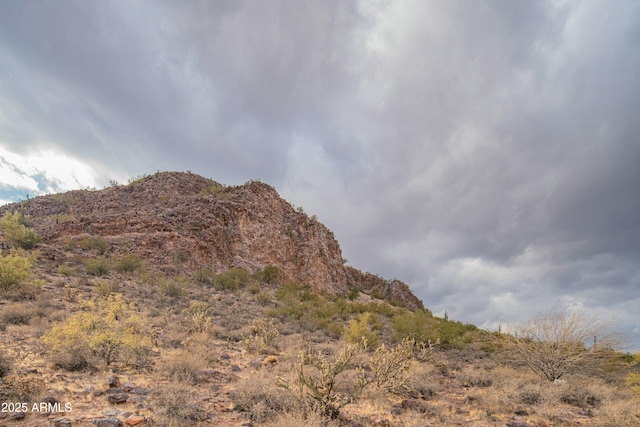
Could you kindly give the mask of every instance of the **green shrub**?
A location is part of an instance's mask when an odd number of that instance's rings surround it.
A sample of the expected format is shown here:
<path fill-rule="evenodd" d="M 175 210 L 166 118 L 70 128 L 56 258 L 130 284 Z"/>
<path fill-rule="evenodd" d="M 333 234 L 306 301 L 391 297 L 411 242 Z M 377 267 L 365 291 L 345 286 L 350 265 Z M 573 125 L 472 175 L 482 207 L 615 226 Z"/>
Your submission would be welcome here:
<path fill-rule="evenodd" d="M 68 277 L 73 276 L 77 273 L 76 269 L 66 264 L 63 264 L 58 267 L 57 271 L 58 273 Z"/>
<path fill-rule="evenodd" d="M 244 287 L 251 282 L 252 276 L 250 272 L 244 269 L 235 267 L 237 268 L 232 268 L 217 276 L 216 275 L 215 284 L 218 288 L 228 290 L 236 290 Z"/>
<path fill-rule="evenodd" d="M 103 237 L 97 236 L 99 237 L 87 237 L 83 238 L 80 242 L 80 247 L 85 250 L 96 250 L 102 256 L 108 249 L 110 245 Z"/>
<path fill-rule="evenodd" d="M 279 283 L 280 275 L 280 269 L 272 265 L 268 265 L 262 269 L 258 270 L 253 276 L 258 280 L 270 284 L 275 284 Z"/>
<path fill-rule="evenodd" d="M 87 273 L 96 276 L 103 276 L 109 273 L 110 269 L 110 265 L 109 260 L 103 257 L 98 257 L 98 258 L 87 260 L 85 266 Z"/>
<path fill-rule="evenodd" d="M 34 254 L 27 254 L 24 250 L 14 249 L 8 255 L 4 256 L 0 254 L 0 290 L 7 290 L 20 283 L 30 276 L 34 262 Z"/>
<path fill-rule="evenodd" d="M 214 284 L 215 280 L 215 276 L 214 271 L 212 268 L 201 268 L 196 271 L 195 276 L 196 281 L 203 284 L 210 285 Z"/>
<path fill-rule="evenodd" d="M 186 289 L 189 284 L 188 278 L 184 276 L 180 276 L 169 280 L 164 280 L 160 285 L 160 292 L 168 296 L 175 298 L 180 298 L 186 293 Z"/>
<path fill-rule="evenodd" d="M 473 331 L 478 330 L 475 326 L 433 317 L 430 312 L 420 311 L 414 312 L 405 312 L 393 318 L 393 324 L 396 331 L 396 339 L 400 340 L 401 338 L 412 337 L 421 342 L 425 343 L 438 341 L 442 344 L 458 348 L 463 348 L 469 341 L 473 339 Z"/>
<path fill-rule="evenodd" d="M 6 213 L 0 220 L 0 229 L 9 243 L 16 247 L 29 250 L 38 246 L 42 240 L 40 236 L 34 231 L 25 226 L 25 223 L 30 224 L 27 217 L 18 212 Z"/>
<path fill-rule="evenodd" d="M 412 337 L 421 342 L 435 342 L 439 337 L 435 326 L 436 321 L 428 310 L 419 310 L 414 312 L 408 311 L 404 311 L 397 315 L 393 319 L 393 326 L 395 330 L 396 339 L 400 340 L 407 338 Z"/>
<path fill-rule="evenodd" d="M 115 268 L 118 271 L 124 273 L 131 273 L 136 271 L 142 268 L 143 264 L 142 259 L 138 255 L 132 254 L 128 254 L 123 257 L 116 263 Z"/>

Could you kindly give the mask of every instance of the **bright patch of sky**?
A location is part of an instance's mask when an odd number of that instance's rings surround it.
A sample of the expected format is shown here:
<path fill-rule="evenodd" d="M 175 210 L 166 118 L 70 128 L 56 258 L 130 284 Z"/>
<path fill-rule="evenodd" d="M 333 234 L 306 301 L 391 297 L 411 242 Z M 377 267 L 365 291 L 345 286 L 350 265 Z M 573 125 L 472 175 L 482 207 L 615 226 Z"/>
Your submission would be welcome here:
<path fill-rule="evenodd" d="M 44 194 L 61 192 L 79 188 L 94 187 L 96 184 L 92 169 L 87 165 L 69 156 L 49 150 L 21 155 L 11 152 L 0 146 L 0 203 L 4 204 Z"/>

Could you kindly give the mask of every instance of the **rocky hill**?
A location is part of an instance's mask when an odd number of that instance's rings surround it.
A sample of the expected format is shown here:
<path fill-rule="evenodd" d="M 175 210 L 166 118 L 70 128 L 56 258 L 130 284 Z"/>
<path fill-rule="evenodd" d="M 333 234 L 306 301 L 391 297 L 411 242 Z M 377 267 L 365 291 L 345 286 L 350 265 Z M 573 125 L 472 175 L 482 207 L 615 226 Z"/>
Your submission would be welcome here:
<path fill-rule="evenodd" d="M 194 274 L 205 266 L 218 273 L 233 267 L 241 267 L 252 272 L 270 265 L 279 268 L 284 280 L 295 280 L 317 291 L 323 290 L 336 294 L 346 294 L 352 287 L 369 294 L 383 295 L 387 300 L 415 309 L 423 308 L 423 304 L 410 290 L 406 284 L 398 280 L 389 280 L 345 266 L 340 247 L 332 232 L 314 218 L 308 216 L 280 197 L 273 187 L 254 180 L 239 186 L 224 186 L 212 180 L 190 173 L 163 172 L 141 178 L 127 185 L 117 185 L 98 191 L 80 190 L 34 198 L 20 203 L 0 207 L 0 213 L 20 209 L 34 220 L 33 228 L 43 237 L 42 256 L 62 265 L 72 254 L 62 249 L 71 242 L 78 242 L 88 237 L 103 237 L 109 244 L 109 251 L 119 255 L 131 253 L 140 256 L 150 268 L 169 274 Z"/>

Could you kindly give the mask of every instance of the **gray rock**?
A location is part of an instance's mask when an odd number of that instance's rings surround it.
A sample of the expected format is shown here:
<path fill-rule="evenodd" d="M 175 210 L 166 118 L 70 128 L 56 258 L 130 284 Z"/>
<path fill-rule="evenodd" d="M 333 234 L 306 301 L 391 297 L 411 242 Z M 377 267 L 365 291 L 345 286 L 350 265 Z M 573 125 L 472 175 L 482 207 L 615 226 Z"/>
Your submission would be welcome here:
<path fill-rule="evenodd" d="M 97 427 L 123 427 L 123 423 L 119 419 L 113 418 L 97 418 L 92 420 L 92 424 L 93 424 Z"/>
<path fill-rule="evenodd" d="M 108 402 L 111 403 L 117 404 L 126 402 L 129 398 L 129 395 L 128 395 L 124 393 L 115 393 L 117 394 L 108 395 L 107 398 Z"/>
<path fill-rule="evenodd" d="M 72 422 L 70 419 L 66 418 L 56 418 L 51 421 L 51 423 L 52 427 L 72 427 Z"/>

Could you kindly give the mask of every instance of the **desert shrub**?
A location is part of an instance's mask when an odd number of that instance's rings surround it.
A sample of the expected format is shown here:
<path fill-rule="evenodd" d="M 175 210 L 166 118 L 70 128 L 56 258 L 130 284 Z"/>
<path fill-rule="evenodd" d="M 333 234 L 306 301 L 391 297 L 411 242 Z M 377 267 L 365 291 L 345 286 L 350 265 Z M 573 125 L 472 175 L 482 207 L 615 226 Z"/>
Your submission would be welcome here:
<path fill-rule="evenodd" d="M 180 276 L 167 280 L 163 280 L 160 284 L 159 290 L 163 294 L 173 298 L 179 298 L 185 295 L 189 282 L 188 278 L 184 276 Z"/>
<path fill-rule="evenodd" d="M 214 284 L 215 280 L 215 274 L 213 268 L 199 268 L 195 274 L 195 278 L 197 282 L 203 284 L 210 285 Z"/>
<path fill-rule="evenodd" d="M 59 356 L 66 353 L 71 359 L 72 365 L 77 365 L 83 368 L 90 363 L 87 353 L 99 359 L 108 367 L 115 361 L 122 361 L 120 356 L 124 352 L 137 352 L 142 353 L 150 347 L 149 333 L 145 321 L 120 294 L 112 294 L 105 298 L 84 302 L 82 311 L 72 316 L 64 322 L 55 324 L 40 340 Z"/>
<path fill-rule="evenodd" d="M 186 309 L 186 314 L 189 320 L 189 331 L 192 333 L 205 333 L 209 331 L 212 325 L 211 312 L 211 307 L 206 302 L 200 301 L 191 301 L 188 309 Z"/>
<path fill-rule="evenodd" d="M 106 280 L 99 280 L 96 284 L 97 291 L 100 296 L 105 297 L 111 294 L 118 293 L 121 287 L 115 282 Z"/>
<path fill-rule="evenodd" d="M 442 344 L 460 348 L 472 337 L 471 333 L 478 329 L 473 325 L 465 325 L 460 322 L 456 322 L 434 317 L 429 310 L 418 310 L 414 312 L 403 310 L 393 317 L 393 325 L 396 339 L 400 340 L 407 337 L 412 337 L 419 341 L 426 343 L 439 341 Z"/>
<path fill-rule="evenodd" d="M 25 226 L 25 224 L 30 224 L 29 219 L 17 211 L 13 213 L 6 213 L 0 220 L 0 229 L 3 233 L 7 241 L 15 247 L 28 250 L 36 248 L 42 240 L 40 236 L 34 231 Z"/>
<path fill-rule="evenodd" d="M 435 320 L 430 312 L 426 310 L 419 310 L 414 312 L 404 311 L 397 315 L 393 319 L 393 325 L 395 332 L 396 338 L 400 340 L 409 337 L 414 337 L 415 339 L 423 342 L 434 341 L 439 338 L 434 327 Z"/>
<path fill-rule="evenodd" d="M 258 280 L 270 284 L 277 284 L 280 279 L 280 272 L 279 268 L 271 265 L 267 265 L 262 269 L 258 270 L 253 276 Z"/>
<path fill-rule="evenodd" d="M 581 371 L 596 366 L 600 366 L 603 360 L 611 356 L 611 348 L 617 344 L 618 334 L 609 331 L 609 326 L 595 319 L 575 313 L 553 310 L 538 316 L 525 325 L 512 328 L 514 334 L 501 337 L 504 348 L 508 355 L 516 362 L 526 366 L 536 373 L 551 381 L 561 378 L 564 374 Z M 587 345 L 594 337 L 598 337 L 598 345 Z"/>
<path fill-rule="evenodd" d="M 296 377 L 292 382 L 279 378 L 279 386 L 291 392 L 298 400 L 300 405 L 315 411 L 325 416 L 333 419 L 337 418 L 342 407 L 357 400 L 368 383 L 364 369 L 354 364 L 355 357 L 366 349 L 365 343 L 348 344 L 342 347 L 337 355 L 332 359 L 315 349 L 308 347 L 299 354 L 299 362 L 295 364 L 294 369 Z M 350 383 L 350 389 L 340 390 L 335 386 L 339 376 L 345 376 L 350 370 L 355 376 Z"/>
<path fill-rule="evenodd" d="M 63 264 L 58 267 L 57 271 L 58 273 L 68 277 L 76 275 L 77 273 L 76 269 L 66 264 Z"/>
<path fill-rule="evenodd" d="M 297 403 L 290 394 L 275 386 L 271 378 L 263 376 L 253 376 L 239 382 L 229 396 L 234 404 L 234 410 L 250 414 L 251 420 L 257 423 L 263 423 L 274 419 L 283 413 L 290 412 L 296 408 Z"/>
<path fill-rule="evenodd" d="M 379 339 L 377 335 L 372 331 L 369 325 L 372 320 L 372 314 L 369 312 L 364 312 L 356 319 L 351 319 L 349 322 L 349 327 L 344 331 L 346 340 L 351 343 L 360 343 L 363 339 L 366 340 L 368 346 L 373 347 L 377 346 Z"/>
<path fill-rule="evenodd" d="M 385 295 L 379 290 L 375 289 L 371 291 L 371 297 L 381 300 L 385 300 L 386 299 Z"/>
<path fill-rule="evenodd" d="M 635 372 L 627 375 L 625 379 L 627 384 L 636 394 L 636 395 L 640 396 L 640 372 Z"/>
<path fill-rule="evenodd" d="M 97 258 L 86 260 L 85 266 L 87 273 L 96 276 L 103 276 L 109 273 L 110 269 L 110 265 L 109 260 L 104 257 L 97 257 Z"/>
<path fill-rule="evenodd" d="M 116 263 L 115 268 L 118 271 L 122 273 L 131 273 L 136 271 L 142 268 L 143 264 L 142 259 L 138 255 L 132 254 L 128 254 L 123 257 Z"/>
<path fill-rule="evenodd" d="M 416 343 L 414 339 L 409 338 L 405 338 L 394 347 L 389 348 L 383 344 L 377 348 L 372 356 L 368 359 L 368 364 L 372 377 L 371 383 L 379 390 L 383 390 L 393 394 L 404 394 L 408 389 L 411 371 L 410 370 L 413 357 L 413 353 Z"/>
<path fill-rule="evenodd" d="M 275 340 L 280 334 L 280 333 L 271 319 L 255 319 L 252 323 L 250 333 L 243 337 L 242 343 L 244 348 L 251 353 L 258 353 L 262 351 L 266 351 L 275 345 Z"/>
<path fill-rule="evenodd" d="M 107 240 L 102 237 L 98 236 L 99 237 L 93 237 L 87 236 L 80 241 L 80 247 L 84 250 L 96 250 L 100 255 L 104 255 L 108 249 L 109 249 L 110 245 Z"/>
<path fill-rule="evenodd" d="M 31 303 L 13 303 L 15 304 L 4 305 L 0 314 L 0 319 L 3 323 L 8 324 L 16 325 L 23 324 L 28 324 L 34 314 L 34 309 Z"/>
<path fill-rule="evenodd" d="M 34 262 L 34 254 L 29 254 L 22 250 L 17 250 L 13 249 L 8 255 L 0 255 L 0 290 L 8 290 L 21 282 L 30 276 Z"/>
<path fill-rule="evenodd" d="M 240 268 L 232 268 L 222 273 L 215 277 L 215 284 L 218 288 L 228 290 L 233 290 L 240 289 L 244 287 L 251 282 L 252 276 L 250 272 L 244 269 Z"/>
<path fill-rule="evenodd" d="M 36 401 L 43 396 L 42 395 L 45 390 L 45 385 L 44 381 L 41 377 L 30 375 L 22 375 L 18 376 L 14 375 L 10 375 L 3 378 L 0 382 L 0 400 L 5 402 L 9 400 L 23 402 Z"/>
<path fill-rule="evenodd" d="M 258 304 L 264 307 L 265 306 L 269 305 L 272 301 L 271 295 L 268 293 L 263 292 L 259 292 L 255 295 L 255 299 Z"/>
<path fill-rule="evenodd" d="M 573 383 L 564 388 L 559 397 L 561 402 L 573 406 L 580 408 L 597 407 L 601 405 L 603 399 L 600 390 L 598 390 L 594 387 L 579 383 Z"/>
<path fill-rule="evenodd" d="M 12 361 L 6 354 L 2 354 L 1 356 L 0 354 L 0 378 L 4 377 L 10 373 L 12 366 Z"/>
<path fill-rule="evenodd" d="M 640 422 L 640 407 L 637 403 L 637 400 L 617 399 L 605 401 L 601 406 L 594 409 L 593 413 L 594 417 L 589 424 L 594 427 L 637 427 Z"/>
<path fill-rule="evenodd" d="M 172 381 L 156 391 L 154 398 L 158 413 L 164 416 L 171 425 L 186 425 L 183 423 L 188 423 L 188 425 L 193 425 L 206 419 L 206 414 L 198 404 L 194 396 L 196 392 L 194 388 L 182 382 L 176 381 Z"/>
<path fill-rule="evenodd" d="M 201 383 L 205 380 L 205 371 L 208 367 L 206 361 L 199 352 L 195 352 L 189 349 L 184 349 L 165 358 L 160 365 L 161 372 L 173 379 L 178 381 L 193 385 Z"/>
<path fill-rule="evenodd" d="M 79 347 L 69 347 L 66 349 L 53 352 L 49 357 L 49 360 L 54 368 L 72 372 L 79 372 L 94 368 L 95 363 L 95 359 L 87 348 Z"/>

